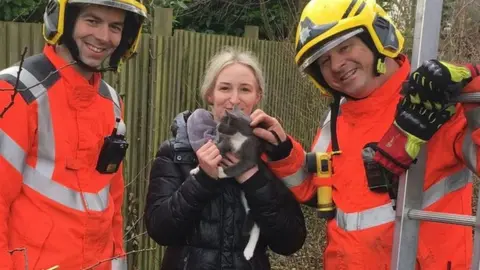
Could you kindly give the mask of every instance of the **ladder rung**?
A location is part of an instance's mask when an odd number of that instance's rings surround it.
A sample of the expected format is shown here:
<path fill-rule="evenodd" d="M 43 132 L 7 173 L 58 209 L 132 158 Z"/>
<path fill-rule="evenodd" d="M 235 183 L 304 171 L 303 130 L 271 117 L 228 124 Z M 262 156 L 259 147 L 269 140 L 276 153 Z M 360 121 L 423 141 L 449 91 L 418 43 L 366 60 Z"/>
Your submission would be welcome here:
<path fill-rule="evenodd" d="M 475 227 L 476 223 L 476 217 L 474 216 L 457 214 L 443 213 L 414 209 L 409 209 L 407 212 L 407 217 L 413 220 L 419 220 L 435 222 L 442 223 L 446 223 L 460 225 Z"/>
<path fill-rule="evenodd" d="M 454 99 L 455 102 L 470 103 L 476 103 L 480 102 L 480 93 L 476 92 L 471 92 L 473 93 L 463 93 Z"/>

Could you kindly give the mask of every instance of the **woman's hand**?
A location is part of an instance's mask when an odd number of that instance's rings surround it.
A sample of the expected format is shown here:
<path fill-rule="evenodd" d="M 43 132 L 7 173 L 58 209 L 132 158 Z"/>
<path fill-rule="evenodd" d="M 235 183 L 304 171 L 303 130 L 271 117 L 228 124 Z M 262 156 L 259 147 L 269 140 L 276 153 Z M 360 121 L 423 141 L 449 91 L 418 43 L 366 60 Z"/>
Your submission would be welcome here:
<path fill-rule="evenodd" d="M 250 116 L 252 120 L 250 125 L 255 128 L 253 131 L 256 136 L 265 140 L 269 142 L 274 145 L 278 145 L 279 143 L 284 142 L 287 138 L 286 134 L 283 128 L 277 119 L 270 116 L 261 110 L 257 108 Z M 276 137 L 274 133 L 278 136 L 278 140 Z"/>
<path fill-rule="evenodd" d="M 218 170 L 219 164 L 222 159 L 220 152 L 216 145 L 210 140 L 196 151 L 196 155 L 199 163 L 199 167 L 207 174 L 214 179 L 218 179 Z"/>
<path fill-rule="evenodd" d="M 228 167 L 232 166 L 240 162 L 240 159 L 236 157 L 233 153 L 230 152 L 225 154 L 225 159 L 224 157 L 221 161 L 221 165 L 224 169 Z M 236 181 L 241 184 L 242 183 L 246 181 L 258 171 L 258 166 L 256 165 L 250 169 L 247 170 L 237 177 L 236 176 Z"/>

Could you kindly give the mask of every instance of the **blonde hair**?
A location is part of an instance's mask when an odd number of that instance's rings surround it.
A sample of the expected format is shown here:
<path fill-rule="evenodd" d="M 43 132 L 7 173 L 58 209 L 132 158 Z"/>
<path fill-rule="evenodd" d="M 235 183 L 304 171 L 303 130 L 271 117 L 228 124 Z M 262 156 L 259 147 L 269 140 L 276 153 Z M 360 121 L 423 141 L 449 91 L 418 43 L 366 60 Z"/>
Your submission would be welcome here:
<path fill-rule="evenodd" d="M 212 57 L 206 69 L 202 85 L 200 89 L 201 97 L 206 103 L 211 105 L 208 101 L 208 96 L 214 88 L 218 74 L 227 66 L 235 63 L 239 63 L 244 65 L 250 68 L 253 72 L 257 80 L 259 88 L 258 90 L 261 97 L 263 97 L 265 89 L 265 81 L 261 67 L 257 58 L 252 52 L 241 49 L 242 48 L 227 47 L 222 50 Z"/>

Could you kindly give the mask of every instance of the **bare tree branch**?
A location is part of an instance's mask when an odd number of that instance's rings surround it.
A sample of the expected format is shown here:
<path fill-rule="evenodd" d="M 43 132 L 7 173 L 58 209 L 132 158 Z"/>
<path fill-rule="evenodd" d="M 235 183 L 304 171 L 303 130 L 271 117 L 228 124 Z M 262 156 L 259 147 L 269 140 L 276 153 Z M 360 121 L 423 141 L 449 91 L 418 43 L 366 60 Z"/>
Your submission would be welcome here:
<path fill-rule="evenodd" d="M 136 226 L 144 216 L 144 214 L 142 214 L 132 225 L 128 225 L 132 227 L 125 233 L 125 235 L 129 235 L 131 231 L 135 228 L 136 228 Z"/>
<path fill-rule="evenodd" d="M 0 114 L 0 118 L 4 118 L 3 117 L 8 110 L 14 105 L 14 101 L 17 94 L 21 91 L 25 91 L 35 87 L 43 83 L 47 80 L 53 75 L 59 72 L 60 70 L 76 63 L 76 61 L 70 63 L 65 65 L 54 71 L 52 71 L 41 81 L 33 85 L 23 89 L 18 89 L 18 84 L 20 79 L 20 75 L 22 70 L 23 64 L 27 50 L 27 47 L 24 47 L 24 49 L 23 53 L 22 53 L 16 80 L 15 84 L 13 88 L 0 88 L 0 91 L 13 91 L 10 102 L 3 110 Z"/>
<path fill-rule="evenodd" d="M 262 21 L 263 21 L 265 30 L 267 35 L 270 40 L 275 40 L 275 34 L 273 30 L 271 28 L 268 19 L 267 9 L 266 6 L 266 2 L 262 0 L 260 0 L 260 6 Z"/>
<path fill-rule="evenodd" d="M 7 105 L 0 114 L 0 118 L 3 118 L 4 114 L 13 106 L 15 98 L 18 93 L 18 86 L 20 75 L 27 50 L 29 50 L 25 46 L 23 52 L 21 56 L 21 60 L 19 65 L 19 69 L 17 73 L 17 76 L 15 84 L 13 88 L 14 89 L 7 89 L 9 90 L 13 90 L 13 94 L 11 96 L 10 103 L 8 104 Z M 1 92 L 4 89 L 0 89 Z"/>

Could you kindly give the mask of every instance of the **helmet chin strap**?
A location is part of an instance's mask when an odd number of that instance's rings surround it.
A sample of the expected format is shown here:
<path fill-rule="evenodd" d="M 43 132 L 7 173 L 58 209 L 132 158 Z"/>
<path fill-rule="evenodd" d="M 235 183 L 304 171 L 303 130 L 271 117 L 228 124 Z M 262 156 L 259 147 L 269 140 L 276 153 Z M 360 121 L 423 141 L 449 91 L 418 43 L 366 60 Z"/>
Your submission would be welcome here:
<path fill-rule="evenodd" d="M 67 48 L 76 64 L 83 69 L 89 72 L 103 72 L 112 70 L 116 70 L 116 67 L 109 66 L 105 68 L 101 68 L 93 67 L 87 64 L 80 59 L 80 52 L 78 47 L 73 37 L 73 26 L 75 21 L 78 17 L 79 9 L 71 7 L 68 13 L 71 13 L 68 21 L 66 21 L 67 25 L 65 28 L 65 32 L 61 40 L 61 44 L 62 44 Z"/>
<path fill-rule="evenodd" d="M 385 74 L 386 70 L 385 56 L 381 55 L 373 50 L 374 56 L 374 65 L 373 72 L 375 77 L 378 77 L 384 74 Z M 369 94 L 365 97 L 361 98 L 355 98 L 342 92 L 335 90 L 331 87 L 329 85 L 328 89 L 331 93 L 348 98 L 349 99 L 357 101 L 357 100 L 361 100 L 365 99 L 369 97 Z"/>
<path fill-rule="evenodd" d="M 131 12 L 127 12 L 125 19 L 126 22 L 131 22 L 126 24 L 122 32 L 122 36 L 119 44 L 109 57 L 108 66 L 104 68 L 97 67 L 93 67 L 87 64 L 80 59 L 80 51 L 73 37 L 74 26 L 80 12 L 80 7 L 75 5 L 69 5 L 67 8 L 65 18 L 65 30 L 60 40 L 60 44 L 64 44 L 69 51 L 73 59 L 79 67 L 89 72 L 96 72 L 117 71 L 123 55 L 131 46 L 135 40 L 132 36 L 137 36 L 137 28 L 141 26 L 141 22 Z"/>
<path fill-rule="evenodd" d="M 113 71 L 117 69 L 114 67 L 109 66 L 104 68 L 101 68 L 93 67 L 80 60 L 80 57 L 74 57 L 75 62 L 83 69 L 89 72 L 99 72 L 104 73 L 102 72 Z M 78 59 L 75 59 L 76 58 Z"/>
<path fill-rule="evenodd" d="M 112 71 L 116 70 L 116 67 L 113 67 L 109 66 L 105 68 L 101 68 L 93 67 L 87 64 L 80 59 L 80 53 L 77 45 L 71 36 L 72 35 L 65 36 L 64 43 L 64 44 L 69 51 L 73 59 L 76 63 L 79 66 L 83 69 L 89 72 L 101 72 Z"/>

